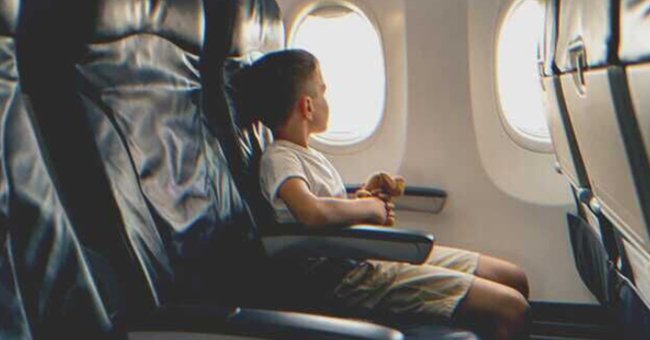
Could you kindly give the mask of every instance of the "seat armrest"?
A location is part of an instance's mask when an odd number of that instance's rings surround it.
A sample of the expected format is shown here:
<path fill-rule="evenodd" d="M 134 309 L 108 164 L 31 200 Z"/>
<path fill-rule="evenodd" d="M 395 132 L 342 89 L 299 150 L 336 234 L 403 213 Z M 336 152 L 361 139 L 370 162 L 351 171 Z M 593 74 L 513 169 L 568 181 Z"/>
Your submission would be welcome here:
<path fill-rule="evenodd" d="M 150 333 L 170 332 L 193 333 L 203 333 L 229 335 L 240 335 L 256 338 L 291 339 L 403 339 L 403 335 L 398 331 L 387 327 L 365 322 L 303 313 L 239 308 L 226 308 L 198 305 L 200 306 L 180 306 L 161 308 L 151 315 L 129 328 L 130 335 L 143 332 Z"/>
<path fill-rule="evenodd" d="M 433 247 L 435 239 L 433 235 L 418 231 L 363 225 L 356 225 L 351 227 L 331 226 L 325 227 L 318 230 L 309 230 L 300 224 L 285 224 L 266 229 L 274 232 L 261 237 L 268 256 L 274 257 L 293 256 L 366 259 L 384 260 L 420 264 L 426 261 Z"/>
<path fill-rule="evenodd" d="M 429 187 L 411 186 L 407 185 L 404 191 L 404 195 L 393 198 L 396 210 L 420 212 L 424 212 L 434 214 L 440 213 L 444 208 L 448 195 L 446 191 L 438 188 Z M 360 185 L 346 184 L 346 190 L 348 194 L 353 194 L 362 187 Z"/>

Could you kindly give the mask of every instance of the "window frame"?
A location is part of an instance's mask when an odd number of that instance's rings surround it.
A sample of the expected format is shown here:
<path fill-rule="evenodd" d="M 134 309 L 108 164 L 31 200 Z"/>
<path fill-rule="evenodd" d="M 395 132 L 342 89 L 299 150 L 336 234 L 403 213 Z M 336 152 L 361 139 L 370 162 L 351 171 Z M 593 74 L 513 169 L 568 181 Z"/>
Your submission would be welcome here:
<path fill-rule="evenodd" d="M 358 14 L 368 22 L 374 30 L 377 35 L 382 54 L 384 77 L 385 81 L 383 91 L 384 97 L 379 120 L 375 127 L 367 137 L 346 141 L 333 141 L 317 136 L 313 136 L 310 140 L 310 144 L 317 149 L 330 154 L 350 154 L 358 152 L 368 148 L 373 145 L 386 124 L 386 118 L 388 113 L 389 101 L 389 90 L 391 82 L 387 66 L 386 53 L 383 33 L 372 11 L 357 0 L 324 0 L 322 1 L 314 1 L 303 7 L 298 13 L 292 21 L 289 30 L 287 30 L 287 48 L 294 48 L 293 43 L 297 31 L 307 17 L 313 12 L 323 8 L 336 6 L 345 8 Z"/>
<path fill-rule="evenodd" d="M 523 131 L 508 120 L 508 114 L 502 105 L 502 101 L 499 86 L 499 45 L 504 26 L 520 6 L 526 1 L 535 1 L 539 2 L 539 0 L 510 0 L 505 4 L 505 10 L 501 11 L 494 38 L 493 64 L 494 76 L 494 91 L 496 98 L 496 102 L 499 119 L 503 128 L 511 139 L 518 145 L 530 151 L 541 153 L 553 153 L 554 151 L 551 134 L 546 138 L 541 138 Z M 547 109 L 545 101 L 547 97 L 546 94 L 547 89 L 542 85 L 542 75 L 538 73 L 541 86 L 542 103 L 544 112 Z M 542 16 L 546 15 L 541 5 L 540 5 Z M 542 60 L 537 60 L 538 63 Z"/>

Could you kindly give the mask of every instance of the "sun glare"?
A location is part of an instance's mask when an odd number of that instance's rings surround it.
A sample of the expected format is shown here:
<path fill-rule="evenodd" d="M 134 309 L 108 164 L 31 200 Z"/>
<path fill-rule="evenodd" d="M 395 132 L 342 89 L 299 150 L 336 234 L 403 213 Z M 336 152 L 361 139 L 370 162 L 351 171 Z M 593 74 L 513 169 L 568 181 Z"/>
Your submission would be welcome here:
<path fill-rule="evenodd" d="M 510 14 L 505 21 L 501 29 L 498 42 L 497 69 L 497 82 L 502 111 L 508 122 L 517 132 L 529 138 L 540 140 L 549 140 L 550 138 L 544 114 L 543 92 L 538 71 L 537 42 L 543 28 L 544 10 L 536 1 L 525 0 L 521 2 Z"/>

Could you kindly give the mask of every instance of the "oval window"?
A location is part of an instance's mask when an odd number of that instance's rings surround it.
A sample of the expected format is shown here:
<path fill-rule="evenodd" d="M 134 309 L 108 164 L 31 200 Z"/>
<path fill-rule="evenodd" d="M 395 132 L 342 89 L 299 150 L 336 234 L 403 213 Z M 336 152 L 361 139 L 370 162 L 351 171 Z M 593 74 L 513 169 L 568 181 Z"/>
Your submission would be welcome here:
<path fill-rule="evenodd" d="M 544 26 L 544 9 L 536 0 L 523 0 L 515 3 L 506 16 L 499 33 L 497 51 L 497 85 L 502 116 L 507 124 L 507 128 L 516 141 L 524 140 L 525 145 L 539 151 L 545 150 L 550 143 L 550 136 L 544 113 L 544 98 L 539 71 L 537 46 Z"/>
<path fill-rule="evenodd" d="M 321 69 L 327 88 L 326 97 L 330 107 L 329 129 L 315 137 L 318 141 L 335 145 L 348 145 L 357 143 L 370 137 L 377 129 L 382 119 L 384 110 L 386 85 L 384 58 L 380 37 L 374 26 L 362 12 L 355 8 L 339 5 L 315 8 L 307 13 L 298 21 L 292 32 L 290 44 L 292 48 L 304 49 L 312 53 L 319 59 Z"/>

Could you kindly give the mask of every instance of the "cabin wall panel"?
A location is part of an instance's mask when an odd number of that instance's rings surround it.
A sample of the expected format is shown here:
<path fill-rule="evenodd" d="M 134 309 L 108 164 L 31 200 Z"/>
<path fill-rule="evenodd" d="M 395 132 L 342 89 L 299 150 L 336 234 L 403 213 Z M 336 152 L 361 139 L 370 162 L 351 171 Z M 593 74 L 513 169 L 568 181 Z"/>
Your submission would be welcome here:
<path fill-rule="evenodd" d="M 403 213 L 399 216 L 403 224 L 421 225 L 436 234 L 440 243 L 466 248 L 507 259 L 522 266 L 529 275 L 532 299 L 541 301 L 592 302 L 592 298 L 581 283 L 574 265 L 567 234 L 565 215 L 571 208 L 568 185 L 561 176 L 552 173 L 552 155 L 534 153 L 522 148 L 509 139 L 498 117 L 493 77 L 493 38 L 500 1 L 409 0 L 406 4 L 408 71 L 408 123 L 406 152 L 400 172 L 413 184 L 438 186 L 448 191 L 449 197 L 446 207 L 440 215 Z M 483 95 L 473 98 L 477 91 Z"/>

